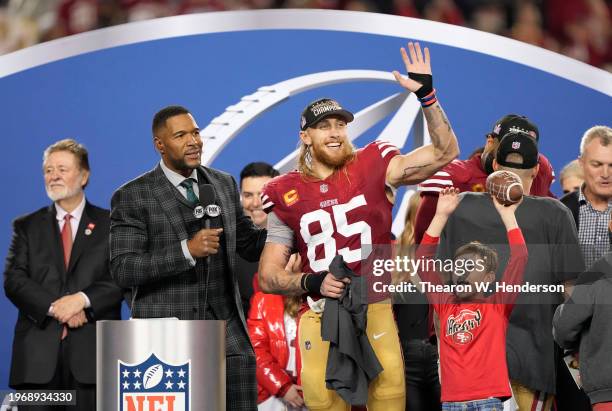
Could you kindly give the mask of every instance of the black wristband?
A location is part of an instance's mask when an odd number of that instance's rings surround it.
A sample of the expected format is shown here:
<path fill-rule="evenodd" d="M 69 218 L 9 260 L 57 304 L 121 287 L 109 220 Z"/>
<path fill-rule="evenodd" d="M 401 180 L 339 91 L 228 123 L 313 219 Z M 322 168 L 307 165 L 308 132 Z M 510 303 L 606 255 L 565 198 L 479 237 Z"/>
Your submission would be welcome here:
<path fill-rule="evenodd" d="M 415 92 L 416 96 L 420 99 L 430 94 L 433 90 L 433 79 L 431 74 L 412 73 L 408 72 L 409 78 L 422 84 L 422 87 Z"/>
<path fill-rule="evenodd" d="M 301 282 L 301 286 L 303 290 L 310 293 L 314 293 L 319 294 L 321 293 L 320 289 L 326 275 L 327 275 L 328 271 L 325 271 L 317 273 L 306 273 L 302 275 Z"/>

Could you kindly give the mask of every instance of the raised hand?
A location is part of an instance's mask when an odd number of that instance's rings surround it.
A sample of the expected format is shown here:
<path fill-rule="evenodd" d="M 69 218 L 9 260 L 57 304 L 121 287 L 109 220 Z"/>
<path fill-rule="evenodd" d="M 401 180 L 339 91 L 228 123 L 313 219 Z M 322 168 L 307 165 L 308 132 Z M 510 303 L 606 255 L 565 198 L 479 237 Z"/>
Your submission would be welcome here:
<path fill-rule="evenodd" d="M 436 212 L 437 215 L 442 215 L 447 217 L 454 212 L 458 205 L 460 201 L 459 194 L 459 189 L 453 187 L 449 188 L 444 188 L 439 194 Z"/>
<path fill-rule="evenodd" d="M 501 218 L 505 226 L 508 231 L 515 228 L 518 228 L 518 224 L 516 220 L 515 213 L 518 207 L 522 200 L 517 203 L 510 205 L 506 206 L 499 202 L 499 201 L 495 196 L 491 196 L 493 203 Z"/>
<path fill-rule="evenodd" d="M 408 42 L 408 52 L 402 47 L 400 51 L 408 74 L 408 78 L 403 77 L 398 71 L 393 71 L 393 74 L 401 86 L 414 93 L 420 98 L 430 93 L 433 89 L 432 75 L 429 50 L 426 46 L 423 53 L 418 43 Z"/>
<path fill-rule="evenodd" d="M 449 217 L 457 207 L 460 201 L 459 192 L 458 188 L 450 187 L 442 190 L 439 194 L 437 206 L 435 215 L 426 231 L 427 234 L 432 237 L 439 237 L 447 222 Z"/>

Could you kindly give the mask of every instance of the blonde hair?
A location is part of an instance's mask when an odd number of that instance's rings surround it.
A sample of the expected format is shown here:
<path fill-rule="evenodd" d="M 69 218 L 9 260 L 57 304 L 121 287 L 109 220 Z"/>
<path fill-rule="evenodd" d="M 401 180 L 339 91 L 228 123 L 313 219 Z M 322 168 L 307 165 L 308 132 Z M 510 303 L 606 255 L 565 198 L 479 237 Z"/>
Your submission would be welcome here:
<path fill-rule="evenodd" d="M 593 139 L 600 138 L 600 143 L 604 146 L 608 146 L 612 141 L 612 128 L 605 126 L 598 125 L 593 127 L 592 127 L 585 132 L 582 138 L 580 146 L 580 155 L 583 156 L 585 148 Z"/>
<path fill-rule="evenodd" d="M 417 210 L 420 203 L 421 198 L 419 192 L 414 192 L 409 200 L 408 207 L 406 213 L 404 222 L 405 222 L 404 228 L 400 236 L 398 244 L 401 248 L 410 246 L 415 244 L 414 232 L 416 217 Z"/>
<path fill-rule="evenodd" d="M 582 167 L 580 165 L 579 160 L 575 159 L 564 166 L 560 173 L 559 177 L 560 183 L 563 183 L 563 179 L 574 176 L 584 180 L 584 175 Z"/>
<path fill-rule="evenodd" d="M 309 164 L 311 162 L 311 158 L 310 147 L 300 140 L 298 144 L 299 151 L 298 153 L 297 170 L 303 175 L 309 177 L 316 178 Z"/>
<path fill-rule="evenodd" d="M 398 239 L 396 250 L 397 257 L 404 258 L 415 259 L 415 246 L 414 229 L 417 211 L 420 201 L 420 195 L 418 192 L 414 192 L 410 198 L 404 221 L 405 221 L 404 228 Z M 408 270 L 400 271 L 394 270 L 392 273 L 392 284 L 399 284 L 400 282 L 410 280 L 413 272 Z"/>
<path fill-rule="evenodd" d="M 73 139 L 64 139 L 54 143 L 46 148 L 43 154 L 43 165 L 46 163 L 48 156 L 52 153 L 60 151 L 67 151 L 71 153 L 76 157 L 79 167 L 83 170 L 90 170 L 88 158 L 88 151 L 84 146 Z"/>
<path fill-rule="evenodd" d="M 300 308 L 302 304 L 302 300 L 301 296 L 284 296 L 284 311 L 292 318 L 296 318 Z"/>

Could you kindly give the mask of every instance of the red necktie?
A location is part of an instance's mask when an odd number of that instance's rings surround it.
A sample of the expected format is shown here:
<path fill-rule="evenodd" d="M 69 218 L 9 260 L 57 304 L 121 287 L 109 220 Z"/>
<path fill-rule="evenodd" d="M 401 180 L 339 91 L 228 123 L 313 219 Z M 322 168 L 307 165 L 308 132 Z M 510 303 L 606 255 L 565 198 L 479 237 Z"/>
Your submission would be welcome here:
<path fill-rule="evenodd" d="M 72 232 L 70 220 L 73 217 L 69 214 L 66 214 L 64 218 L 64 224 L 61 233 L 64 255 L 64 260 L 66 269 L 68 269 L 73 241 L 72 238 Z M 64 324 L 62 331 L 61 340 L 65 339 L 67 335 L 67 328 Z"/>
<path fill-rule="evenodd" d="M 73 242 L 72 237 L 72 232 L 70 220 L 73 217 L 69 214 L 66 214 L 64 218 L 64 224 L 61 233 L 62 242 L 63 246 L 65 266 L 67 270 L 69 264 L 72 246 Z"/>

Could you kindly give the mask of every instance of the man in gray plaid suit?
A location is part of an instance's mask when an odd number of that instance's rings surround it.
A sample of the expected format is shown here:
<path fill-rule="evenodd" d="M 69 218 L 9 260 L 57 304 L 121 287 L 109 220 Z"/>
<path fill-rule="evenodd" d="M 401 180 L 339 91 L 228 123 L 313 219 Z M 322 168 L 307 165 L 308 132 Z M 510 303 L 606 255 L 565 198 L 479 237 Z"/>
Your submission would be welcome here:
<path fill-rule="evenodd" d="M 234 269 L 237 252 L 248 261 L 258 260 L 265 241 L 266 231 L 256 228 L 248 217 L 243 214 L 236 183 L 232 176 L 214 169 L 201 166 L 202 142 L 197 124 L 188 110 L 179 106 L 170 106 L 158 111 L 153 120 L 153 135 L 155 146 L 161 156 L 161 161 L 154 169 L 121 186 L 113 195 L 111 215 L 111 270 L 114 278 L 120 286 L 131 290 L 130 302 L 133 318 L 176 317 L 183 320 L 209 319 L 226 320 L 226 395 L 227 410 L 255 410 L 257 398 L 255 371 L 255 356 L 248 336 Z M 203 183 L 212 185 L 216 194 L 214 203 L 221 208 L 220 216 L 210 216 L 205 226 L 202 221 L 198 197 Z"/>

